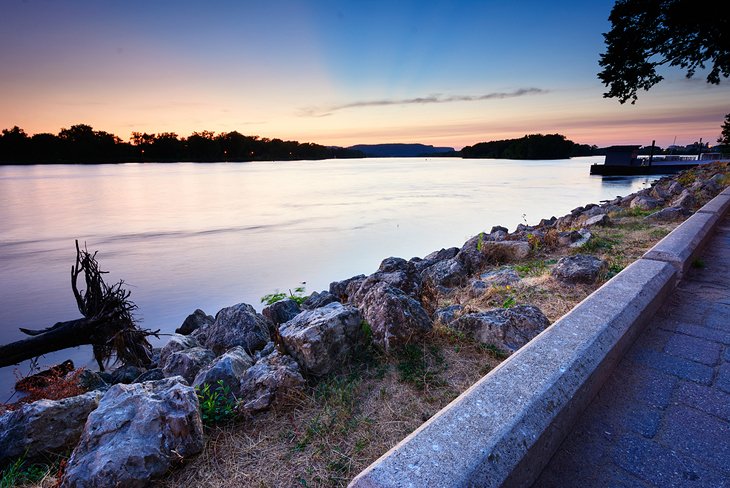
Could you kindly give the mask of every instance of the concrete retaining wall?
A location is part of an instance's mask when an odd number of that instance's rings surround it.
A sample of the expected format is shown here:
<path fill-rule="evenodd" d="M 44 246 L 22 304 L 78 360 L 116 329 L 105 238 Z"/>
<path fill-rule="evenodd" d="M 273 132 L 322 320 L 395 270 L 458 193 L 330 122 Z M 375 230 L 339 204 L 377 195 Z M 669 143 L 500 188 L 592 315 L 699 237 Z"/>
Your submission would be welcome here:
<path fill-rule="evenodd" d="M 717 222 L 730 209 L 730 190 L 726 190 L 678 227 L 638 260 L 597 290 L 542 333 L 475 384 L 356 477 L 349 486 L 354 488 L 496 486 L 530 486 L 560 444 L 575 420 L 599 389 L 623 354 L 666 298 L 706 241 Z"/>

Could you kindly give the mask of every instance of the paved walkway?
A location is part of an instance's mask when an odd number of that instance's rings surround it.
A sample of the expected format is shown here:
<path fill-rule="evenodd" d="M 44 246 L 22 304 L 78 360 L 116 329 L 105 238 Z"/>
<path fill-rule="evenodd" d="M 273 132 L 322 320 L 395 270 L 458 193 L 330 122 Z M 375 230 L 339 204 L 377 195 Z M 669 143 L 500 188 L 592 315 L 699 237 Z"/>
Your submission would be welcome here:
<path fill-rule="evenodd" d="M 730 487 L 730 215 L 723 221 L 702 255 L 703 268 L 691 270 L 675 291 L 667 304 L 657 314 L 620 363 L 611 377 L 576 424 L 533 488 L 604 487 Z"/>

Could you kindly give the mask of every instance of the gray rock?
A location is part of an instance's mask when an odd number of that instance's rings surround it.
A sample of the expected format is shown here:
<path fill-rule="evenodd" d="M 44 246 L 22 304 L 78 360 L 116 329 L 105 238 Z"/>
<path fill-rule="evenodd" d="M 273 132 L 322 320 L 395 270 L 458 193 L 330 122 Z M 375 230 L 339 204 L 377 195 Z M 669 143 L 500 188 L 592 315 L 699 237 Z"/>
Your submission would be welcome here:
<path fill-rule="evenodd" d="M 681 194 L 684 189 L 684 188 L 680 183 L 676 181 L 672 181 L 669 185 L 667 189 L 670 194 L 674 196 Z"/>
<path fill-rule="evenodd" d="M 541 219 L 537 227 L 542 228 L 550 228 L 554 227 L 557 221 L 556 217 L 553 216 L 549 219 Z"/>
<path fill-rule="evenodd" d="M 620 206 L 609 203 L 601 206 L 604 212 L 608 214 L 612 213 L 616 213 L 621 211 L 624 210 Z"/>
<path fill-rule="evenodd" d="M 201 387 L 205 385 L 215 386 L 220 381 L 229 388 L 232 396 L 240 396 L 240 382 L 244 375 L 246 370 L 254 364 L 253 360 L 241 346 L 236 346 L 211 362 L 200 370 L 196 376 L 192 384 L 195 387 Z"/>
<path fill-rule="evenodd" d="M 671 206 L 675 207 L 679 207 L 684 209 L 691 210 L 696 204 L 696 200 L 694 196 L 691 191 L 687 190 L 683 190 L 679 196 L 673 201 Z"/>
<path fill-rule="evenodd" d="M 198 308 L 194 312 L 187 317 L 179 328 L 174 331 L 178 334 L 185 335 L 189 335 L 199 328 L 208 326 L 214 323 L 214 318 Z"/>
<path fill-rule="evenodd" d="M 338 302 L 338 299 L 332 294 L 328 291 L 323 291 L 319 293 L 314 291 L 302 304 L 301 308 L 306 310 L 310 310 L 318 308 L 323 307 L 331 303 Z"/>
<path fill-rule="evenodd" d="M 464 309 L 464 307 L 458 304 L 454 304 L 449 306 L 438 309 L 434 314 L 433 318 L 434 322 L 442 325 L 447 326 L 455 320 L 461 313 Z"/>
<path fill-rule="evenodd" d="M 115 384 L 120 383 L 128 384 L 134 382 L 135 379 L 147 370 L 130 364 L 120 366 L 111 373 L 111 384 Z"/>
<path fill-rule="evenodd" d="M 689 212 L 685 209 L 680 207 L 667 207 L 649 215 L 645 217 L 645 220 L 655 222 L 669 222 L 674 221 L 681 220 L 685 218 Z"/>
<path fill-rule="evenodd" d="M 597 216 L 606 213 L 605 209 L 599 206 L 591 206 L 590 208 L 583 212 L 581 214 L 582 217 L 589 218 Z"/>
<path fill-rule="evenodd" d="M 99 390 L 104 390 L 108 389 L 110 385 L 103 379 L 99 373 L 85 369 L 83 369 L 78 375 L 77 380 L 80 387 L 88 391 Z"/>
<path fill-rule="evenodd" d="M 374 342 L 387 351 L 420 339 L 423 335 L 431 330 L 433 325 L 431 320 L 425 310 L 420 303 L 400 290 L 381 282 L 374 286 L 355 303 L 362 312 L 364 318 L 372 329 Z"/>
<path fill-rule="evenodd" d="M 140 383 L 148 381 L 156 381 L 164 379 L 165 377 L 164 371 L 160 368 L 155 368 L 147 371 L 143 373 L 134 380 L 134 383 Z"/>
<path fill-rule="evenodd" d="M 290 298 L 286 298 L 269 305 L 262 310 L 262 315 L 268 319 L 272 323 L 277 326 L 290 320 L 300 313 L 301 309 L 298 303 Z"/>
<path fill-rule="evenodd" d="M 163 366 L 170 354 L 195 347 L 199 347 L 200 345 L 197 339 L 193 336 L 187 336 L 179 334 L 173 334 L 166 344 L 161 348 L 158 362 L 158 366 Z"/>
<path fill-rule="evenodd" d="M 422 275 L 424 270 L 436 264 L 455 257 L 459 251 L 459 248 L 453 247 L 447 249 L 443 249 L 431 253 L 422 259 L 418 260 L 414 259 L 410 260 L 414 265 L 417 273 Z"/>
<path fill-rule="evenodd" d="M 182 376 L 188 383 L 192 382 L 201 369 L 215 359 L 215 354 L 211 350 L 200 347 L 187 349 L 170 354 L 167 359 L 162 368 L 165 376 Z"/>
<path fill-rule="evenodd" d="M 564 257 L 558 260 L 551 273 L 554 277 L 561 281 L 568 283 L 594 283 L 597 279 L 600 273 L 605 270 L 607 265 L 606 261 L 593 256 L 578 254 L 577 255 Z"/>
<path fill-rule="evenodd" d="M 347 290 L 350 285 L 357 282 L 361 282 L 365 280 L 366 276 L 361 274 L 361 275 L 354 276 L 345 280 L 330 283 L 329 292 L 336 297 L 343 303 L 347 301 L 348 297 Z M 359 286 L 355 288 L 355 290 L 360 287 Z"/>
<path fill-rule="evenodd" d="M 494 234 L 496 232 L 502 232 L 507 233 L 509 232 L 508 228 L 501 226 L 493 226 L 490 231 L 490 234 Z"/>
<path fill-rule="evenodd" d="M 256 352 L 254 356 L 254 362 L 257 362 L 263 358 L 271 354 L 276 350 L 276 346 L 274 342 L 270 341 L 261 350 Z"/>
<path fill-rule="evenodd" d="M 463 315 L 448 325 L 452 329 L 465 333 L 482 343 L 494 345 L 503 350 L 513 352 L 521 347 L 550 325 L 549 321 L 537 307 L 526 305 L 522 305 L 506 309 L 502 308 L 489 310 L 484 312 L 471 313 Z"/>
<path fill-rule="evenodd" d="M 153 479 L 160 477 L 180 461 L 202 451 L 204 444 L 203 429 L 200 417 L 198 398 L 194 389 L 186 385 L 182 378 L 176 377 L 158 381 L 114 386 L 102 398 L 97 409 L 90 414 L 79 443 L 68 461 L 61 484 L 65 488 L 88 488 L 122 486 L 131 488 L 148 486 Z"/>
<path fill-rule="evenodd" d="M 582 228 L 577 231 L 572 231 L 568 233 L 563 233 L 559 234 L 558 240 L 561 245 L 566 245 L 571 248 L 576 248 L 581 247 L 587 243 L 592 237 L 591 232 L 584 228 Z"/>
<path fill-rule="evenodd" d="M 511 268 L 505 268 L 480 274 L 480 280 L 489 286 L 505 286 L 514 284 L 520 280 L 518 273 Z"/>
<path fill-rule="evenodd" d="M 87 417 L 97 406 L 102 395 L 99 390 L 60 400 L 40 400 L 22 405 L 17 410 L 4 412 L 0 417 L 0 463 L 12 458 L 24 455 L 31 458 L 47 452 L 59 452 L 75 445 L 81 436 Z"/>
<path fill-rule="evenodd" d="M 279 330 L 280 335 L 287 351 L 302 367 L 308 373 L 320 376 L 336 370 L 342 365 L 350 360 L 354 353 L 362 347 L 365 339 L 362 326 L 362 318 L 357 308 L 336 302 L 320 308 L 303 312 L 290 321 L 282 325 Z"/>
<path fill-rule="evenodd" d="M 470 280 L 467 290 L 468 295 L 472 298 L 476 298 L 486 293 L 489 287 L 484 281 L 478 280 Z"/>
<path fill-rule="evenodd" d="M 489 234 L 483 232 L 466 241 L 458 253 L 455 258 L 463 267 L 469 273 L 473 273 L 479 270 L 487 264 L 488 257 L 485 255 L 484 248 L 485 244 L 492 241 L 493 237 Z"/>
<path fill-rule="evenodd" d="M 491 241 L 482 243 L 482 252 L 489 263 L 500 263 L 517 261 L 528 257 L 531 249 L 530 244 L 525 241 L 501 241 L 497 242 Z"/>
<path fill-rule="evenodd" d="M 638 208 L 642 210 L 652 210 L 662 205 L 663 201 L 643 195 L 639 195 L 631 199 L 630 208 Z"/>
<path fill-rule="evenodd" d="M 605 226 L 610 225 L 611 221 L 608 215 L 604 213 L 601 213 L 587 219 L 583 224 L 584 227 L 601 226 Z"/>
<path fill-rule="evenodd" d="M 240 384 L 240 397 L 242 410 L 246 412 L 254 412 L 268 409 L 276 400 L 286 396 L 302 388 L 305 382 L 300 372 L 297 362 L 289 356 L 280 354 L 277 350 L 258 361 L 245 372 Z"/>
<path fill-rule="evenodd" d="M 250 354 L 263 347 L 270 339 L 267 320 L 260 314 L 256 313 L 253 307 L 244 303 L 225 308 L 218 312 L 214 324 L 206 328 L 207 337 L 204 345 L 219 355 L 236 346 L 241 346 Z"/>
<path fill-rule="evenodd" d="M 458 259 L 452 258 L 442 261 L 440 261 L 427 268 L 422 272 L 423 286 L 430 286 L 431 288 L 446 287 L 451 287 L 460 285 L 466 279 L 467 271 Z"/>
<path fill-rule="evenodd" d="M 575 231 L 566 231 L 558 233 L 558 241 L 559 245 L 564 246 L 568 246 L 583 239 L 583 235 L 579 232 L 574 230 Z"/>

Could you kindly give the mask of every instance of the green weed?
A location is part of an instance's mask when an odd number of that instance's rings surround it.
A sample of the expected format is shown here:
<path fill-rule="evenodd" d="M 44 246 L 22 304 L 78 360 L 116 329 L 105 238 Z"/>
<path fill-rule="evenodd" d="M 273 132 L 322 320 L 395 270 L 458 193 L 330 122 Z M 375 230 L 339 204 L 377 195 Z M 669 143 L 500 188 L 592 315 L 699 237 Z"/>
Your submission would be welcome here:
<path fill-rule="evenodd" d="M 201 410 L 201 419 L 205 425 L 211 425 L 223 423 L 230 421 L 235 417 L 237 403 L 230 390 L 230 387 L 224 384 L 223 380 L 219 380 L 216 386 L 212 388 L 210 384 L 205 384 L 201 387 L 196 388 Z"/>
<path fill-rule="evenodd" d="M 43 464 L 26 464 L 26 457 L 24 454 L 14 462 L 3 469 L 0 475 L 0 488 L 9 488 L 23 484 L 37 483 L 50 473 L 51 468 L 47 465 Z"/>
<path fill-rule="evenodd" d="M 437 347 L 427 347 L 413 344 L 410 344 L 403 347 L 397 354 L 399 360 L 397 366 L 401 381 L 411 384 L 419 390 L 422 390 L 430 386 L 439 386 L 443 383 L 438 377 L 439 372 L 444 368 L 444 359 Z"/>
<path fill-rule="evenodd" d="M 505 359 L 509 357 L 510 353 L 501 349 L 497 346 L 493 344 L 483 344 L 482 347 L 485 350 L 496 359 Z"/>
<path fill-rule="evenodd" d="M 265 295 L 261 298 L 261 303 L 265 303 L 267 305 L 271 305 L 276 302 L 281 301 L 288 298 L 294 300 L 299 306 L 309 297 L 304 294 L 305 290 L 304 283 L 302 285 L 295 288 L 292 293 L 292 289 L 288 290 L 288 295 L 283 292 L 277 291 L 273 293 Z"/>

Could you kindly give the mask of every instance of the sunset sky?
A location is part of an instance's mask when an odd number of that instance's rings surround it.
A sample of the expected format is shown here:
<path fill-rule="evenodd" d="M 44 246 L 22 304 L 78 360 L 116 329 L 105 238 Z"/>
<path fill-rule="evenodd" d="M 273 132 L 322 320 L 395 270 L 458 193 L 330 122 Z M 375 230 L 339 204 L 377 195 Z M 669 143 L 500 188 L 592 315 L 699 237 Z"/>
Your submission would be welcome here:
<path fill-rule="evenodd" d="M 666 71 L 666 80 L 640 96 L 636 106 L 601 97 L 605 88 L 595 75 L 613 1 L 366 1 L 286 0 L 209 2 L 159 1 L 3 0 L 0 13 L 0 129 L 20 125 L 27 133 L 53 132 L 81 122 L 128 139 L 132 131 L 189 133 L 204 130 L 223 132 L 236 130 L 244 134 L 345 146 L 360 143 L 415 142 L 459 148 L 482 141 L 521 136 L 530 133 L 562 133 L 575 142 L 602 145 L 630 143 L 688 144 L 700 139 L 715 143 L 724 115 L 730 111 L 730 82 L 707 86 L 702 73 L 688 81 L 680 70 Z"/>

